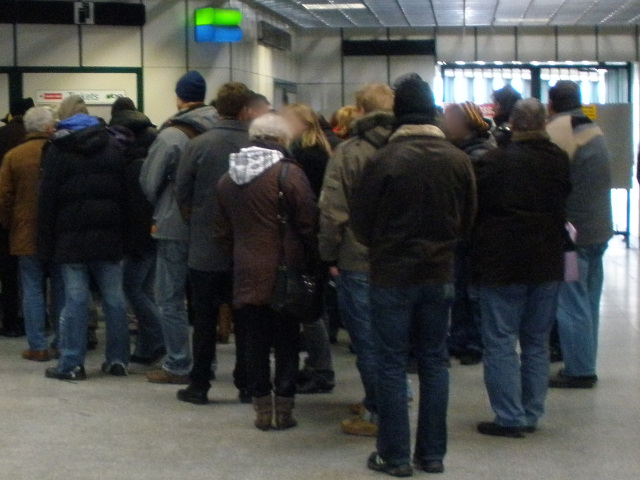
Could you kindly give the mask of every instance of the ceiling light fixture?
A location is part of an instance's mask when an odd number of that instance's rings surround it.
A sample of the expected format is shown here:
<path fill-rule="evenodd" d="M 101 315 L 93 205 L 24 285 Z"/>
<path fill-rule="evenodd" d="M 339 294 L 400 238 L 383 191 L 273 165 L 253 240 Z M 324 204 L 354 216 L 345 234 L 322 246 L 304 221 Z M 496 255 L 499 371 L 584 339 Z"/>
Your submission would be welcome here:
<path fill-rule="evenodd" d="M 366 5 L 359 3 L 342 3 L 328 4 L 310 3 L 308 4 L 302 4 L 303 7 L 308 10 L 319 11 L 329 11 L 352 10 L 358 10 L 367 9 Z"/>
<path fill-rule="evenodd" d="M 522 17 L 508 18 L 496 18 L 495 23 L 506 23 L 510 24 L 521 23 L 548 23 L 550 19 L 542 17 L 533 18 L 535 17 L 527 18 Z"/>

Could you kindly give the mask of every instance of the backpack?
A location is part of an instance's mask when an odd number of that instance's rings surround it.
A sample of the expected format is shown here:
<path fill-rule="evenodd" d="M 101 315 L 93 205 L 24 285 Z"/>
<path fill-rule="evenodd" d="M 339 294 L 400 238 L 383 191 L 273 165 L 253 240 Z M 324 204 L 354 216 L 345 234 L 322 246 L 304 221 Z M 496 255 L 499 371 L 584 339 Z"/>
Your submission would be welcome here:
<path fill-rule="evenodd" d="M 194 126 L 181 121 L 178 119 L 174 119 L 164 124 L 162 130 L 172 127 L 181 131 L 187 136 L 189 141 L 197 137 L 207 130 L 199 130 Z M 177 162 L 173 162 L 172 164 L 168 165 L 164 175 L 164 178 L 157 191 L 156 198 L 160 198 L 168 186 L 174 183 L 177 170 Z"/>

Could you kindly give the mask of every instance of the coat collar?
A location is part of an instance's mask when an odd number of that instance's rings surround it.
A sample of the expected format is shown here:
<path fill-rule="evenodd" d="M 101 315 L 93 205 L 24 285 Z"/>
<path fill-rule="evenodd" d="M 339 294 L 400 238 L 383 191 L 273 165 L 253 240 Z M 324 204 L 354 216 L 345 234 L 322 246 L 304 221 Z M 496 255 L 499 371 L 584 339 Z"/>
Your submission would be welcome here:
<path fill-rule="evenodd" d="M 436 126 L 427 124 L 419 125 L 415 125 L 407 124 L 400 127 L 394 132 L 390 138 L 390 141 L 392 141 L 407 137 L 433 137 L 442 139 L 446 138 L 444 133 Z"/>
<path fill-rule="evenodd" d="M 533 131 L 514 131 L 511 138 L 513 142 L 525 142 L 548 141 L 551 139 L 545 130 L 535 130 Z"/>
<path fill-rule="evenodd" d="M 41 132 L 35 132 L 33 133 L 28 133 L 25 138 L 25 142 L 27 141 L 34 140 L 43 139 L 47 140 L 51 137 L 45 133 Z"/>

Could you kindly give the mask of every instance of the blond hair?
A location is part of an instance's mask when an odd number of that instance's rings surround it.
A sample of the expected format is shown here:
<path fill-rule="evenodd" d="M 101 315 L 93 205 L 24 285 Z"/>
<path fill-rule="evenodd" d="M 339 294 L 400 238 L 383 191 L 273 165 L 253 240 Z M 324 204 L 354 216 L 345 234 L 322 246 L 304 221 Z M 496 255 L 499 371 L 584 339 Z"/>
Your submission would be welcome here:
<path fill-rule="evenodd" d="M 336 112 L 336 123 L 334 131 L 340 138 L 345 138 L 350 135 L 351 127 L 353 123 L 359 116 L 359 110 L 357 107 L 349 105 L 341 108 Z"/>
<path fill-rule="evenodd" d="M 320 125 L 318 116 L 308 105 L 301 103 L 296 103 L 287 107 L 287 110 L 291 112 L 305 125 L 306 129 L 301 138 L 302 148 L 308 148 L 316 146 L 320 146 L 322 148 L 329 154 L 331 154 L 331 146 Z"/>
<path fill-rule="evenodd" d="M 370 113 L 378 111 L 384 111 L 389 112 L 393 111 L 394 101 L 394 91 L 388 85 L 380 83 L 367 84 L 357 92 L 355 97 L 356 101 L 356 107 L 363 110 L 366 113 Z"/>

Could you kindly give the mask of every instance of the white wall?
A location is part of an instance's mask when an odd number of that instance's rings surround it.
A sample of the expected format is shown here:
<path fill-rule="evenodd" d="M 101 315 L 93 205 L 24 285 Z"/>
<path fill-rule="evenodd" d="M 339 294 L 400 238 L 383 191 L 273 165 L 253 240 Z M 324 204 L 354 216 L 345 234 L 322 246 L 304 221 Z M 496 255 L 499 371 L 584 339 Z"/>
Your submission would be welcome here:
<path fill-rule="evenodd" d="M 293 54 L 277 51 L 257 44 L 257 22 L 263 19 L 283 29 L 291 28 L 272 16 L 250 7 L 241 0 L 144 0 L 147 10 L 147 23 L 143 28 L 125 27 L 57 25 L 17 25 L 15 50 L 18 63 L 14 63 L 13 25 L 0 25 L 0 66 L 51 67 L 134 67 L 143 69 L 145 111 L 158 125 L 175 112 L 175 84 L 178 78 L 189 69 L 199 70 L 208 81 L 208 99 L 213 98 L 221 85 L 231 80 L 245 82 L 250 88 L 272 97 L 274 79 L 297 81 L 297 71 Z M 209 6 L 238 8 L 243 12 L 244 41 L 233 45 L 225 44 L 196 43 L 194 39 L 193 18 L 195 9 Z M 87 88 L 126 89 L 128 95 L 136 99 L 136 89 L 131 87 L 130 78 L 123 74 L 122 82 L 109 76 L 95 77 Z M 0 82 L 0 109 L 4 112 L 8 87 L 4 76 Z M 138 0 L 127 0 L 134 4 Z"/>
<path fill-rule="evenodd" d="M 342 105 L 344 91 L 344 103 L 353 102 L 353 94 L 363 83 L 392 81 L 400 75 L 412 71 L 419 73 L 431 83 L 436 75 L 436 61 L 452 62 L 459 61 L 513 62 L 581 61 L 638 61 L 639 41 L 635 26 L 610 28 L 574 27 L 475 28 L 399 29 L 385 29 L 357 31 L 343 30 L 344 38 L 353 39 L 430 39 L 436 39 L 437 56 L 377 57 L 341 57 L 341 32 L 321 30 L 310 30 L 298 33 L 296 37 L 296 59 L 298 67 L 299 100 L 308 103 L 321 112 L 329 114 Z"/>
<path fill-rule="evenodd" d="M 430 81 L 435 77 L 435 58 L 431 56 L 397 56 L 392 57 L 382 56 L 349 56 L 342 58 L 341 49 L 342 36 L 338 30 L 332 32 L 299 32 L 296 38 L 296 58 L 298 66 L 298 100 L 311 104 L 314 109 L 328 115 L 344 104 L 353 103 L 355 94 L 364 84 L 378 82 L 389 83 L 399 76 L 409 72 L 417 72 Z M 386 29 L 379 30 L 343 31 L 344 40 L 361 40 L 387 39 Z M 433 34 L 428 30 L 422 30 L 419 35 L 411 35 L 410 38 L 419 39 L 433 38 Z M 407 38 L 405 34 L 392 32 L 390 39 Z"/>
<path fill-rule="evenodd" d="M 257 24 L 259 20 L 265 20 L 281 28 L 291 28 L 273 17 L 260 12 L 238 0 L 223 1 L 197 0 L 170 2 L 163 0 L 144 0 L 147 7 L 147 23 L 143 30 L 143 55 L 145 111 L 156 122 L 161 122 L 174 112 L 174 88 L 176 80 L 188 69 L 198 70 L 208 80 L 208 98 L 213 98 L 221 85 L 229 81 L 238 81 L 246 83 L 248 87 L 272 98 L 274 79 L 296 81 L 296 69 L 293 56 L 259 45 L 257 41 Z M 242 28 L 245 36 L 242 42 L 233 44 L 195 43 L 193 33 L 194 10 L 212 5 L 216 6 L 236 8 L 243 12 Z"/>

